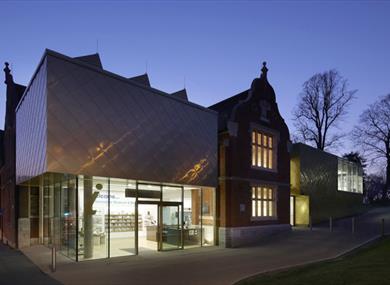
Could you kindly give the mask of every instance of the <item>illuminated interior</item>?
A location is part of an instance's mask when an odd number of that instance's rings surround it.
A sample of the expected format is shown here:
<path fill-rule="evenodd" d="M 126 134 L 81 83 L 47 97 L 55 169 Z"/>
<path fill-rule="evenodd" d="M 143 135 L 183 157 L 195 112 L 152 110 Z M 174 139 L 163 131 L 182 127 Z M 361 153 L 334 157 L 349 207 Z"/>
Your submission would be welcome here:
<path fill-rule="evenodd" d="M 34 227 L 43 232 L 43 240 L 45 245 L 56 245 L 60 252 L 69 257 L 76 260 L 82 260 L 141 254 L 147 252 L 215 245 L 215 193 L 214 188 L 184 185 L 168 185 L 124 179 L 90 176 L 47 173 L 42 176 L 37 185 L 25 184 L 30 190 L 37 189 L 38 199 L 43 195 L 43 204 L 31 202 L 32 207 L 43 213 Z M 41 204 L 43 209 L 39 210 Z"/>
<path fill-rule="evenodd" d="M 295 196 L 290 196 L 290 224 L 296 226 L 308 225 L 309 223 L 310 208 L 309 207 L 309 196 L 305 195 L 293 195 Z"/>
<path fill-rule="evenodd" d="M 343 191 L 357 193 L 363 193 L 363 177 L 362 168 L 358 165 L 347 160 L 339 158 L 338 161 L 338 190 Z"/>
<path fill-rule="evenodd" d="M 295 198 L 294 196 L 290 196 L 290 224 L 293 226 L 295 226 Z"/>
<path fill-rule="evenodd" d="M 252 187 L 252 217 L 274 217 L 276 216 L 275 203 L 275 191 L 273 188 L 269 187 Z"/>
<path fill-rule="evenodd" d="M 273 169 L 274 165 L 273 160 L 274 160 L 274 156 L 273 147 L 274 149 L 273 137 L 264 133 L 256 131 L 252 131 L 252 166 L 254 166 L 269 169 Z"/>

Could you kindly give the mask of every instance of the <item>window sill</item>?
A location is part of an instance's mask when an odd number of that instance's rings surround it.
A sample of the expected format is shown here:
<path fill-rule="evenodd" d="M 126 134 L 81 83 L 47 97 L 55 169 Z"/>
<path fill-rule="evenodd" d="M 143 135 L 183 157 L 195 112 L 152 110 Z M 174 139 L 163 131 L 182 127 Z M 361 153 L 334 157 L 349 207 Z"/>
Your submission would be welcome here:
<path fill-rule="evenodd" d="M 260 166 L 255 166 L 251 165 L 251 169 L 255 170 L 259 170 L 268 172 L 277 173 L 277 169 L 273 168 L 272 169 L 268 168 L 258 167 Z"/>
<path fill-rule="evenodd" d="M 347 193 L 358 194 L 362 195 L 364 193 L 362 192 L 353 192 L 351 191 L 338 189 L 337 191 L 340 192 Z"/>
<path fill-rule="evenodd" d="M 277 217 L 275 216 L 271 216 L 273 217 L 251 217 L 251 221 L 273 221 L 277 220 Z"/>

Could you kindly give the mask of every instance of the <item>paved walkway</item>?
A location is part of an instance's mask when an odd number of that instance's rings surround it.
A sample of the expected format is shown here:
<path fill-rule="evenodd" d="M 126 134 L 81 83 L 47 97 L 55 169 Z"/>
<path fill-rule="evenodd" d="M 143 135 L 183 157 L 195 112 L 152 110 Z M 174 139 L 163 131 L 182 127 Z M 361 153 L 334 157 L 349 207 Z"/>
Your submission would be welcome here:
<path fill-rule="evenodd" d="M 4 245 L 0 244 L 0 285 L 60 285 L 60 283 L 41 271 L 27 258 L 19 251 L 11 249 Z"/>
<path fill-rule="evenodd" d="M 243 278 L 263 272 L 336 257 L 351 250 L 372 238 L 377 237 L 380 232 L 380 217 L 390 214 L 390 209 L 382 209 L 367 215 L 368 219 L 360 218 L 361 225 L 371 220 L 371 230 L 353 234 L 346 230 L 330 232 L 325 228 L 316 228 L 312 231 L 305 229 L 296 229 L 292 232 L 276 236 L 270 240 L 257 246 L 235 249 L 224 249 L 216 247 L 192 249 L 180 251 L 157 253 L 141 256 L 136 256 L 106 260 L 89 261 L 77 263 L 59 263 L 57 272 L 49 274 L 64 284 L 113 284 L 168 284 L 172 285 L 179 284 L 231 284 Z M 33 247 L 24 252 L 43 269 L 48 271 L 50 258 L 49 250 L 42 247 Z"/>

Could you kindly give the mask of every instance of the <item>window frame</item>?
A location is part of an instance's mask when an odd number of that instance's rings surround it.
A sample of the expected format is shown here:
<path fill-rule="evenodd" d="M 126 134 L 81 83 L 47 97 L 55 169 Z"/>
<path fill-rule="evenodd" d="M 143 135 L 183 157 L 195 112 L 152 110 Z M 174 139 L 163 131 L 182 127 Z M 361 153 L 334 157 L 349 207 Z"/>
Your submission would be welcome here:
<path fill-rule="evenodd" d="M 250 148 L 250 161 L 251 169 L 259 170 L 277 173 L 278 171 L 278 165 L 277 165 L 279 137 L 279 133 L 273 130 L 260 126 L 256 124 L 251 124 L 249 132 L 250 138 L 249 142 Z M 263 136 L 261 135 L 265 135 L 272 138 L 272 148 L 267 147 L 267 155 L 269 154 L 269 150 L 272 150 L 272 168 L 267 168 L 262 166 L 258 166 L 257 163 L 258 149 L 259 147 L 263 148 L 263 145 L 258 145 L 257 142 L 258 134 L 260 134 L 263 142 Z M 253 153 L 254 145 L 256 150 L 256 165 L 253 164 Z M 256 143 L 253 142 L 253 135 L 254 131 L 256 134 Z M 263 152 L 261 152 L 261 156 L 263 156 Z M 269 137 L 268 142 L 269 144 Z"/>
<path fill-rule="evenodd" d="M 251 205 L 251 221 L 272 220 L 278 220 L 277 209 L 277 187 L 269 185 L 250 185 Z M 269 205 L 272 204 L 272 215 L 267 215 L 263 215 L 264 209 L 265 209 L 264 204 L 266 204 L 267 214 L 268 214 L 270 209 Z M 268 193 L 265 195 L 263 195 L 265 188 Z M 261 215 L 258 214 L 259 209 L 261 209 Z M 269 197 L 269 193 L 272 193 L 270 199 Z M 259 208 L 259 201 L 262 204 Z M 259 197 L 259 189 L 261 193 Z M 255 208 L 255 213 L 252 212 Z M 265 199 L 264 196 L 268 196 Z M 255 191 L 255 196 L 253 191 Z M 272 192 L 268 192 L 270 190 Z"/>
<path fill-rule="evenodd" d="M 363 194 L 363 175 L 361 166 L 355 163 L 342 158 L 337 157 L 337 191 L 358 194 Z"/>

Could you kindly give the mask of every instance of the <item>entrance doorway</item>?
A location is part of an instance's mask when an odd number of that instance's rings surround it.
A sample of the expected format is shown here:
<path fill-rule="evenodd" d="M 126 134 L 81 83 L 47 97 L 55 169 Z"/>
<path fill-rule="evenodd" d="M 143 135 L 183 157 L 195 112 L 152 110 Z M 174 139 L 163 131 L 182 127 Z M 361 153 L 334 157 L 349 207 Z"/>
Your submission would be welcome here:
<path fill-rule="evenodd" d="M 160 250 L 170 250 L 179 249 L 183 248 L 182 214 L 182 203 L 169 202 L 165 202 L 160 206 L 161 216 L 160 222 L 161 229 Z"/>
<path fill-rule="evenodd" d="M 159 238 L 158 227 L 158 220 L 159 216 L 158 211 L 158 204 L 143 204 L 139 203 L 138 206 L 138 252 L 154 251 L 158 250 L 158 242 Z"/>
<path fill-rule="evenodd" d="M 138 201 L 137 205 L 138 211 L 138 228 L 137 243 L 136 247 L 141 254 L 150 251 L 162 251 L 179 249 L 183 249 L 183 237 L 182 224 L 183 206 L 181 202 L 168 202 L 146 201 Z"/>

